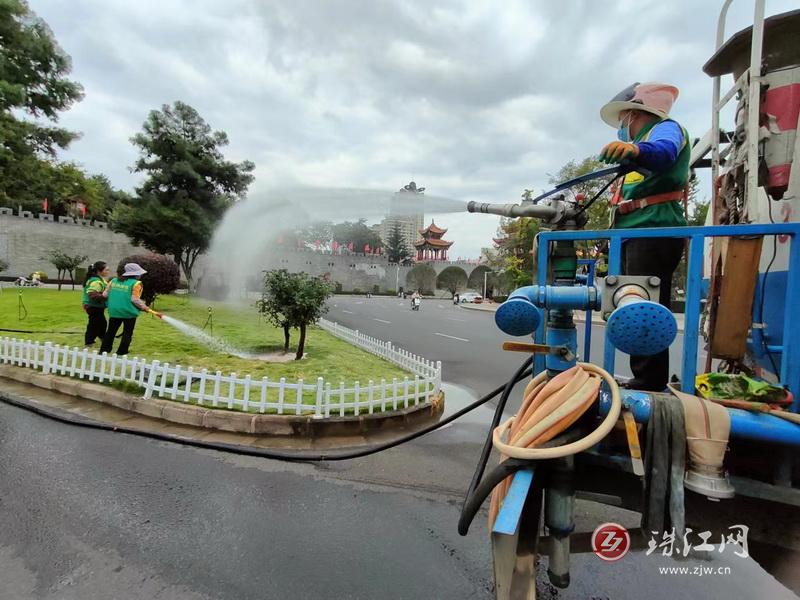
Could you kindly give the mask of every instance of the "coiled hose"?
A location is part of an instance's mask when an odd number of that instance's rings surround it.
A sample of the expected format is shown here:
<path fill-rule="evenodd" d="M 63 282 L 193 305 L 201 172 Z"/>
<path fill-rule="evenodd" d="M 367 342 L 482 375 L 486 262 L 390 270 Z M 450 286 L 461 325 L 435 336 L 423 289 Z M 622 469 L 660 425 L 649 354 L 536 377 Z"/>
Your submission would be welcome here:
<path fill-rule="evenodd" d="M 488 475 L 485 481 L 480 481 L 485 464 L 482 456 L 466 498 L 459 523 L 459 532 L 465 536 L 474 516 L 488 493 L 492 493 L 489 514 L 490 528 L 494 522 L 516 471 L 530 465 L 531 461 L 552 459 L 579 453 L 595 445 L 609 433 L 618 419 L 621 411 L 621 397 L 618 385 L 610 374 L 601 368 L 589 363 L 579 363 L 574 367 L 561 373 L 549 380 L 546 370 L 537 375 L 526 386 L 521 407 L 515 416 L 492 428 L 487 443 L 501 453 L 501 464 Z M 577 421 L 597 400 L 599 388 L 605 380 L 611 393 L 611 408 L 601 423 L 585 437 L 560 445 L 551 445 L 563 440 L 555 439 Z"/>

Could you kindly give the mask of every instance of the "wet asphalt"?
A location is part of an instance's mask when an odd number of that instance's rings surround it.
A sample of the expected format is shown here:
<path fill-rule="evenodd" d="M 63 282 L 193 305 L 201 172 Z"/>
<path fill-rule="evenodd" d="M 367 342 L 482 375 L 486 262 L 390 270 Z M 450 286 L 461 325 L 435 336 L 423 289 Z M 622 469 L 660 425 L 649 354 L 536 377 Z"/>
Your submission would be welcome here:
<path fill-rule="evenodd" d="M 385 599 L 492 598 L 491 557 L 484 514 L 478 516 L 467 538 L 456 533 L 460 503 L 492 414 L 483 407 L 464 420 L 394 450 L 350 462 L 318 464 L 286 463 L 192 448 L 123 434 L 83 429 L 49 420 L 0 403 L 0 599 L 203 598 L 274 598 Z M 543 598 L 795 598 L 753 561 L 724 554 L 698 563 L 732 568 L 728 576 L 663 575 L 658 572 L 659 560 L 639 552 L 609 565 L 591 555 L 573 556 L 573 585 L 565 592 L 557 592 L 542 582 Z M 367 319 L 397 320 L 398 326 L 380 336 L 381 321 L 363 330 L 445 363 L 445 377 L 480 391 L 499 384 L 518 363 L 492 358 L 487 339 L 485 349 L 468 345 L 492 334 L 476 320 L 491 324 L 491 316 L 451 307 L 439 309 L 467 324 L 459 337 L 456 329 L 441 330 L 442 318 L 431 316 L 416 335 L 403 319 L 407 311 L 385 299 L 383 316 L 370 316 L 356 298 L 337 306 Z M 634 528 L 639 515 L 579 500 L 576 517 L 578 529 L 585 531 L 608 519 Z M 425 353 L 402 340 L 408 335 L 432 342 Z M 452 405 L 468 401 L 468 395 L 451 388 Z M 438 332 L 471 340 L 464 343 L 434 334 Z"/>

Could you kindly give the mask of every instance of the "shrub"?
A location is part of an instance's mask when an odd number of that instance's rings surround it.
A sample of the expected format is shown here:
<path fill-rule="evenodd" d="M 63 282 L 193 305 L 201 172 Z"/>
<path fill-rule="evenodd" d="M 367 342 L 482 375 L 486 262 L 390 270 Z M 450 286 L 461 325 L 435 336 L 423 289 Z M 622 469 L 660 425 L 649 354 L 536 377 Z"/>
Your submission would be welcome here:
<path fill-rule="evenodd" d="M 6 271 L 8 269 L 9 265 L 10 264 L 6 261 L 2 259 L 0 259 L 0 272 Z"/>
<path fill-rule="evenodd" d="M 168 294 L 173 292 L 178 288 L 180 281 L 180 270 L 177 264 L 167 256 L 155 254 L 131 255 L 121 260 L 117 269 L 118 274 L 123 273 L 125 263 L 137 263 L 147 272 L 141 278 L 143 286 L 142 300 L 149 305 L 154 302 L 158 294 Z"/>

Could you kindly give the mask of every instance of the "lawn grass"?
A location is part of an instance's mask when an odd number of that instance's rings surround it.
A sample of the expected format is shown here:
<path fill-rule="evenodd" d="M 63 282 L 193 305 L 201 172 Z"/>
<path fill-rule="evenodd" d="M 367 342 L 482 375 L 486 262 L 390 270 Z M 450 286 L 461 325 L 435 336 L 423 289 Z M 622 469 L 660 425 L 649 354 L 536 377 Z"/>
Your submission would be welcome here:
<path fill-rule="evenodd" d="M 193 368 L 241 375 L 250 374 L 254 379 L 266 376 L 273 380 L 284 377 L 290 382 L 302 377 L 307 383 L 323 377 L 330 382 L 344 381 L 348 386 L 354 381 L 403 379 L 407 372 L 388 362 L 351 345 L 316 327 L 309 328 L 306 343 L 306 356 L 303 360 L 284 363 L 269 363 L 259 360 L 241 358 L 211 349 L 154 317 L 142 314 L 138 319 L 129 355 Z M 19 289 L 6 287 L 0 293 L 0 328 L 34 330 L 41 333 L 13 333 L 0 331 L 1 336 L 82 347 L 86 318 L 81 306 L 81 295 L 79 291 L 47 289 L 22 289 L 22 298 L 28 317 L 18 320 Z M 262 322 L 252 304 L 238 308 L 185 296 L 170 295 L 158 297 L 156 309 L 190 324 L 202 328 L 208 316 L 208 306 L 213 310 L 213 333 L 241 350 L 253 353 L 265 353 L 283 350 L 283 331 Z M 76 333 L 45 333 L 54 330 Z M 297 339 L 297 332 L 293 332 L 293 346 Z"/>

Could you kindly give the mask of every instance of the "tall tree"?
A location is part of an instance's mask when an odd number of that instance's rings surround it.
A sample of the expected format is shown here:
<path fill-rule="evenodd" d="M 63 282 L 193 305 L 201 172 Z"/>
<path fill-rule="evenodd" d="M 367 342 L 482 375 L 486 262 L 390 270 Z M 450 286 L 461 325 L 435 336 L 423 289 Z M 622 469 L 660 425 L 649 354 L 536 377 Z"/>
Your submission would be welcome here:
<path fill-rule="evenodd" d="M 173 106 L 163 105 L 160 111 L 151 111 L 143 126 L 143 131 L 130 139 L 141 152 L 133 171 L 148 176 L 141 187 L 136 188 L 136 197 L 116 207 L 112 216 L 114 227 L 129 236 L 133 241 L 159 253 L 172 255 L 183 270 L 191 289 L 193 268 L 198 255 L 209 247 L 214 229 L 229 206 L 238 198 L 242 197 L 253 179 L 254 164 L 249 161 L 235 163 L 224 160 L 221 148 L 228 144 L 227 133 L 220 131 L 213 131 L 194 108 L 178 100 Z"/>
<path fill-rule="evenodd" d="M 429 263 L 418 263 L 411 269 L 406 277 L 406 285 L 409 290 L 418 290 L 426 294 L 432 294 L 435 288 L 437 275 L 435 270 Z"/>
<path fill-rule="evenodd" d="M 352 243 L 352 250 L 356 252 L 365 252 L 365 248 L 374 249 L 384 246 L 377 232 L 370 228 L 366 223 L 366 219 L 362 218 L 354 222 L 347 221 L 333 225 L 332 230 L 333 237 L 336 242 L 342 246 L 349 247 Z"/>
<path fill-rule="evenodd" d="M 533 278 L 534 258 L 532 254 L 534 239 L 539 230 L 539 219 L 524 217 L 517 219 L 501 219 L 497 234 L 497 250 L 486 254 L 490 259 L 490 265 L 499 270 L 504 272 L 507 279 L 514 288 L 530 284 Z"/>
<path fill-rule="evenodd" d="M 59 113 L 67 109 L 82 97 L 82 87 L 67 77 L 71 69 L 69 56 L 60 48 L 47 24 L 33 13 L 24 0 L 0 0 L 0 204 L 19 203 L 32 210 L 42 201 L 30 192 L 39 180 L 43 158 L 53 158 L 58 148 L 66 148 L 77 134 L 56 126 Z"/>
<path fill-rule="evenodd" d="M 452 296 L 466 287 L 468 278 L 466 272 L 458 266 L 448 266 L 437 276 L 436 284 L 438 288 L 448 290 Z"/>
<path fill-rule="evenodd" d="M 403 238 L 399 224 L 395 224 L 386 241 L 385 253 L 390 263 L 401 264 L 406 264 L 410 262 L 411 255 L 404 239 Z"/>

